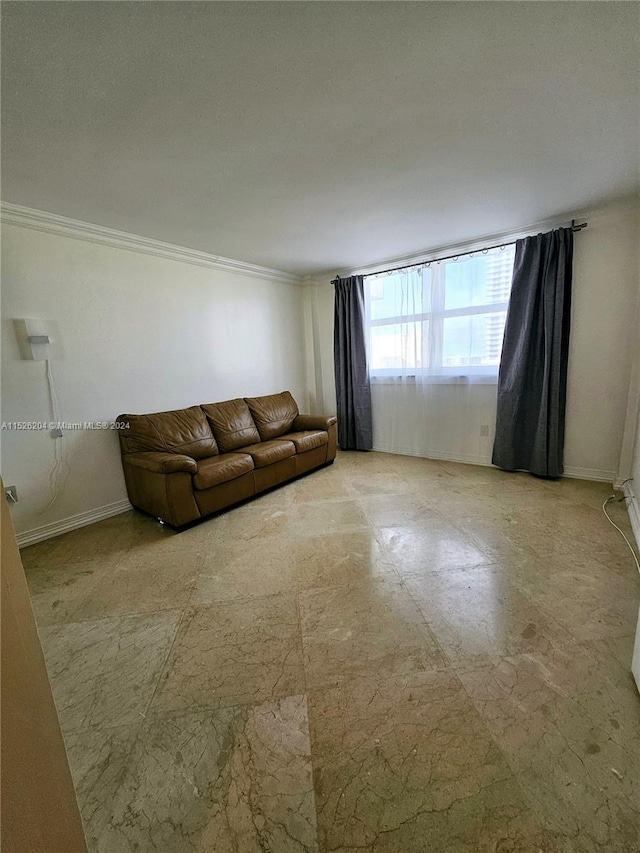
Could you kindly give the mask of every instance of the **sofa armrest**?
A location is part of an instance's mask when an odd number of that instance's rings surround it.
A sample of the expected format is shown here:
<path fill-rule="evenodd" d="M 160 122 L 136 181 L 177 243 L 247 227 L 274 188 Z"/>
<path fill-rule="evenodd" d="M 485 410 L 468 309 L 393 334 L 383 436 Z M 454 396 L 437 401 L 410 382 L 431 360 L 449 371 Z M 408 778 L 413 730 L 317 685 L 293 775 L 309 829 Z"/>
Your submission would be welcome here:
<path fill-rule="evenodd" d="M 330 426 L 337 423 L 337 416 L 308 415 L 297 415 L 293 422 L 292 430 L 308 430 L 319 429 L 328 431 Z"/>
<path fill-rule="evenodd" d="M 168 474 L 178 472 L 197 473 L 197 462 L 192 458 L 185 455 L 166 452 L 151 451 L 149 452 L 139 452 L 124 454 L 123 460 L 131 465 L 151 471 L 155 473 Z"/>

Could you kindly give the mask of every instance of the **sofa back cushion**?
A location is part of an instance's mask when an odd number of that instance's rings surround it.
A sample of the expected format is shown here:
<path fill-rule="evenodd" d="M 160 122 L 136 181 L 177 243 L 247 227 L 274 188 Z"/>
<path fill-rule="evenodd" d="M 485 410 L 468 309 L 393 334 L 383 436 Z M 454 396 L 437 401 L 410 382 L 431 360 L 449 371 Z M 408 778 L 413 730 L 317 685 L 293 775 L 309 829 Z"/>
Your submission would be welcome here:
<path fill-rule="evenodd" d="M 250 411 L 245 400 L 239 398 L 217 403 L 202 405 L 202 409 L 205 413 L 221 452 L 226 453 L 259 442 L 260 437 Z"/>
<path fill-rule="evenodd" d="M 118 430 L 123 452 L 158 451 L 184 454 L 197 460 L 218 454 L 217 444 L 206 417 L 199 406 L 193 406 L 185 409 L 142 415 L 120 415 L 117 421 L 121 423 L 129 422 L 129 427 Z"/>
<path fill-rule="evenodd" d="M 290 431 L 294 420 L 299 412 L 297 404 L 288 390 L 277 394 L 255 398 L 246 398 L 246 402 L 256 424 L 261 440 L 265 441 L 284 434 Z"/>

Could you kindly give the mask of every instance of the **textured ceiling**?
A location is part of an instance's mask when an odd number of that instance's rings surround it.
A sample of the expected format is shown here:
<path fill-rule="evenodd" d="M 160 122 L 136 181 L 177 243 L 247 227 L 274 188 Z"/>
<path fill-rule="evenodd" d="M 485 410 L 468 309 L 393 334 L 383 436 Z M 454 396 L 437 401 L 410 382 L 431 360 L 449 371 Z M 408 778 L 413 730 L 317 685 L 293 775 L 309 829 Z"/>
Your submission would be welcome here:
<path fill-rule="evenodd" d="M 6 2 L 2 2 L 2 199 L 228 257 L 301 274 L 353 268 L 382 259 L 519 228 L 638 191 L 638 3 L 348 2 Z"/>

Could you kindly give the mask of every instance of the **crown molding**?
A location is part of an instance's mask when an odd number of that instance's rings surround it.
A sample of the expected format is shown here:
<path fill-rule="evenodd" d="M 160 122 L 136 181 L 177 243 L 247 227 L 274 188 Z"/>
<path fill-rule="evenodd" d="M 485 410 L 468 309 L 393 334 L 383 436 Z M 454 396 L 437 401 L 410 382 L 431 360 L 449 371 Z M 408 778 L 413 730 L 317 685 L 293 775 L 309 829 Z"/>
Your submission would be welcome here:
<path fill-rule="evenodd" d="M 3 223 L 127 250 L 203 267 L 227 271 L 295 286 L 301 286 L 301 278 L 293 274 L 172 244 L 47 212 L 3 201 L 0 210 L 0 218 Z"/>

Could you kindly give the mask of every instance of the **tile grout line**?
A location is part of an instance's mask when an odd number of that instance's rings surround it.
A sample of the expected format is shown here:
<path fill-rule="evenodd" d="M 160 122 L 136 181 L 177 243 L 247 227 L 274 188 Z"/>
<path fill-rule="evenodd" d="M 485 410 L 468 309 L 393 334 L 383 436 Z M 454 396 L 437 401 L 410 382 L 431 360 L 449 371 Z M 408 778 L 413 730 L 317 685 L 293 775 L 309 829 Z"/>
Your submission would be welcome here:
<path fill-rule="evenodd" d="M 181 611 L 172 639 L 164 659 L 162 665 L 159 669 L 159 673 L 155 683 L 154 689 L 146 706 L 143 714 L 141 711 L 142 720 L 147 721 L 151 706 L 158 692 L 159 685 L 167 667 L 168 662 L 176 641 L 180 629 L 183 623 L 188 607 L 184 607 Z"/>

